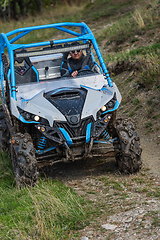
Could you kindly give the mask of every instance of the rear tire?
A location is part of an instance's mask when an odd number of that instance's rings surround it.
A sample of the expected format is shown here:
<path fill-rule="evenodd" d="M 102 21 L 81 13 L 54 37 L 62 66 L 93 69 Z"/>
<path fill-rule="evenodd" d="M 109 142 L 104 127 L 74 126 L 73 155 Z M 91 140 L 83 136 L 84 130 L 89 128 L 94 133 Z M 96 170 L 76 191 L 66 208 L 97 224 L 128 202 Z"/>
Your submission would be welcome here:
<path fill-rule="evenodd" d="M 9 148 L 9 130 L 6 123 L 5 118 L 5 114 L 4 114 L 2 105 L 0 105 L 0 147 L 3 151 L 7 151 Z"/>
<path fill-rule="evenodd" d="M 135 125 L 131 119 L 117 119 L 114 125 L 114 137 L 117 137 L 117 140 L 114 141 L 114 147 L 116 154 L 116 160 L 118 164 L 119 168 L 120 171 L 126 173 L 131 173 L 136 172 L 140 169 L 142 164 L 141 159 L 141 154 L 142 150 L 140 146 L 140 143 L 139 138 L 137 134 Z"/>
<path fill-rule="evenodd" d="M 13 168 L 15 176 L 15 180 L 18 187 L 26 186 L 26 185 L 30 186 L 34 186 L 37 182 L 38 178 L 37 163 L 35 155 L 35 149 L 34 149 L 32 140 L 30 135 L 27 133 L 21 134 L 23 133 L 17 133 L 12 137 L 11 142 L 11 156 Z"/>

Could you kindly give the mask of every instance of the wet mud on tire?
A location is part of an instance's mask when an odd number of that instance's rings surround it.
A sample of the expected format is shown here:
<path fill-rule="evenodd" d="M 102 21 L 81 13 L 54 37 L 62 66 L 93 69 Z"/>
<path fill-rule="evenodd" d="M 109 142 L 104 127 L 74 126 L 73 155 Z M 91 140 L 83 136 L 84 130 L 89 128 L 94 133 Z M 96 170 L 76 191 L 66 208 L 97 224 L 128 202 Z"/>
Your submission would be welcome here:
<path fill-rule="evenodd" d="M 115 134 L 118 138 L 118 140 L 114 142 L 114 146 L 116 154 L 116 160 L 118 164 L 119 168 L 120 171 L 126 173 L 131 173 L 136 172 L 140 169 L 142 164 L 141 159 L 141 154 L 142 150 L 140 146 L 140 143 L 139 138 L 137 134 L 135 125 L 131 119 L 117 119 L 115 123 Z"/>
<path fill-rule="evenodd" d="M 18 133 L 12 137 L 11 144 L 11 156 L 13 168 L 15 176 L 15 180 L 18 186 L 21 187 L 27 185 L 32 186 L 36 184 L 38 177 L 37 163 L 35 155 L 35 150 L 33 146 L 32 140 L 29 134 L 27 133 L 24 134 Z"/>
<path fill-rule="evenodd" d="M 9 131 L 5 120 L 5 116 L 4 114 L 2 105 L 0 105 L 0 148 L 5 151 L 6 150 L 8 150 L 9 144 Z"/>

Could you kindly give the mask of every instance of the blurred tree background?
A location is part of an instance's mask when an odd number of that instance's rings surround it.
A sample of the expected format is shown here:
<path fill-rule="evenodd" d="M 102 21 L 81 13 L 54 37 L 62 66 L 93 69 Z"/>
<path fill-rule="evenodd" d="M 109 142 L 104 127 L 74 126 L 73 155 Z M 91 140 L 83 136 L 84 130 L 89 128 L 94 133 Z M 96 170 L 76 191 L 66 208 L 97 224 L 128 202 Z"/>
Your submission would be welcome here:
<path fill-rule="evenodd" d="M 28 16 L 30 14 L 42 13 L 44 8 L 51 5 L 53 6 L 65 4 L 72 5 L 70 4 L 75 3 L 75 0 L 0 0 L 0 19 L 2 19 L 4 21 L 9 21 L 13 19 L 18 20 L 23 17 L 24 18 Z M 93 3 L 93 0 L 90 1 Z"/>

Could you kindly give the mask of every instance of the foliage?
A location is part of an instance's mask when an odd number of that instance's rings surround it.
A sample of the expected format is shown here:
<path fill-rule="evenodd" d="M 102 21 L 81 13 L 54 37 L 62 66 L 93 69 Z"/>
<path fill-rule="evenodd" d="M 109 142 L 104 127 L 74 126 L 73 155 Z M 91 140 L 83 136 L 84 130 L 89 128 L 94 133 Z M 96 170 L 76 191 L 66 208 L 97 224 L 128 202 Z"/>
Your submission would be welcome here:
<path fill-rule="evenodd" d="M 74 4 L 78 4 L 79 1 L 67 0 L 59 0 L 61 1 L 55 0 L 33 0 L 35 1 L 29 0 L 0 0 L 0 18 L 6 21 L 13 19 L 15 19 L 17 20 L 21 18 L 25 18 L 29 15 L 41 14 L 43 13 L 43 9 L 46 8 L 61 5 L 69 5 L 71 6 L 74 2 Z"/>
<path fill-rule="evenodd" d="M 120 14 L 120 13 L 124 12 L 124 8 L 131 6 L 133 3 L 134 5 L 134 0 L 125 1 L 125 0 L 116 1 L 108 0 L 95 0 L 94 3 L 95 4 L 90 4 L 88 1 L 88 3 L 85 7 L 84 11 L 87 16 L 87 20 L 90 21 L 95 21 L 100 20 L 106 18 L 112 17 L 112 19 L 117 18 Z"/>
<path fill-rule="evenodd" d="M 43 5 L 42 0 L 33 0 L 35 1 L 27 0 L 0 0 L 0 16 L 4 21 L 12 19 L 19 19 L 20 17 L 24 17 L 28 15 L 28 13 L 38 12 L 42 13 L 43 7 Z"/>
<path fill-rule="evenodd" d="M 82 206 L 84 202 L 81 198 L 76 195 L 73 190 L 65 186 L 61 183 L 57 181 L 49 179 L 41 179 L 38 185 L 33 188 L 27 188 L 20 189 L 15 187 L 14 176 L 13 176 L 11 163 L 8 154 L 0 151 L 0 190 L 1 194 L 0 203 L 0 239 L 6 240 L 11 239 L 63 239 L 67 238 L 72 230 L 79 228 L 83 224 L 85 216 L 84 210 Z"/>
<path fill-rule="evenodd" d="M 138 80 L 138 83 L 143 87 L 150 88 L 154 85 L 158 86 L 160 83 L 160 74 L 159 63 L 159 59 L 157 55 L 153 53 L 149 54 L 144 55 L 146 56 L 141 56 L 139 60 L 140 61 L 141 71 L 140 76 Z"/>

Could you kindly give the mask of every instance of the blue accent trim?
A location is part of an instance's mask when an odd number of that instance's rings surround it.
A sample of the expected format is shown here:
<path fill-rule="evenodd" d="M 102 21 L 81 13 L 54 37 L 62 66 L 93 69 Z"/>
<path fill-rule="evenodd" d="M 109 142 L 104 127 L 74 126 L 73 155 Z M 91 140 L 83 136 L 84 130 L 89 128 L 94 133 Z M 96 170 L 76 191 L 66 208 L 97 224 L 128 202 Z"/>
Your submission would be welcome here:
<path fill-rule="evenodd" d="M 75 33 L 77 32 L 67 29 L 65 29 L 65 32 L 70 34 L 73 35 L 77 36 L 81 36 L 81 34 L 79 33 Z M 59 30 L 64 31 L 64 28 L 62 27 L 54 27 Z"/>
<path fill-rule="evenodd" d="M 87 89 L 91 89 L 97 91 L 101 90 L 99 89 L 97 89 L 89 87 L 84 85 L 81 85 L 79 86 Z"/>
<path fill-rule="evenodd" d="M 103 87 L 102 86 L 101 91 L 107 91 L 112 94 L 114 93 L 110 91 L 106 88 L 104 87 Z"/>
<path fill-rule="evenodd" d="M 40 155 L 53 150 L 57 147 L 51 147 L 49 148 L 48 148 L 44 150 L 36 150 L 36 154 Z"/>
<path fill-rule="evenodd" d="M 68 66 L 69 73 L 71 74 L 72 73 L 72 69 Z"/>
<path fill-rule="evenodd" d="M 33 65 L 32 68 L 35 72 L 37 76 L 37 82 L 39 82 L 39 73 L 35 67 Z"/>
<path fill-rule="evenodd" d="M 41 91 L 37 93 L 29 99 L 25 99 L 22 97 L 20 98 L 22 102 L 23 104 L 23 102 L 27 102 L 31 100 L 43 91 L 42 89 Z"/>
<path fill-rule="evenodd" d="M 119 138 L 113 138 L 115 139 L 110 139 L 106 141 L 104 141 L 94 140 L 94 143 L 107 144 L 111 144 L 116 140 Z"/>
<path fill-rule="evenodd" d="M 53 92 L 53 94 L 55 94 L 63 90 L 71 90 L 73 88 L 69 87 L 63 87 L 61 88 L 60 88 Z"/>
<path fill-rule="evenodd" d="M 3 63 L 2 58 L 0 53 L 0 74 L 1 86 L 3 97 L 4 103 L 5 101 L 5 97 L 3 84 L 4 78 L 4 72 L 3 67 Z M 0 43 L 0 45 L 1 45 L 1 44 Z"/>
<path fill-rule="evenodd" d="M 40 125 L 40 122 L 32 121 L 26 121 L 20 114 L 19 116 L 19 120 L 24 123 L 34 123 L 38 124 L 39 123 Z"/>
<path fill-rule="evenodd" d="M 7 75 L 8 80 L 10 80 L 10 70 L 9 68 Z"/>
<path fill-rule="evenodd" d="M 10 85 L 12 84 L 10 84 L 10 80 L 11 74 L 10 67 L 7 74 L 7 77 L 9 81 L 9 85 Z M 10 87 L 9 93 L 11 97 L 11 86 Z"/>
<path fill-rule="evenodd" d="M 90 69 L 89 66 L 90 65 L 87 65 L 83 68 L 86 69 Z"/>
<path fill-rule="evenodd" d="M 89 33 L 94 47 L 100 62 L 104 73 L 107 78 L 108 83 L 111 88 L 113 85 L 112 81 L 110 77 L 107 75 L 109 74 L 106 66 L 102 56 L 96 40 L 92 32 L 88 26 L 83 22 L 82 23 L 86 28 L 87 32 Z"/>
<path fill-rule="evenodd" d="M 94 144 L 95 143 L 108 144 L 112 144 L 108 141 L 102 141 L 94 140 Z"/>
<path fill-rule="evenodd" d="M 86 131 L 86 143 L 89 143 L 90 139 L 91 131 L 91 124 L 90 122 L 87 126 Z"/>
<path fill-rule="evenodd" d="M 42 135 L 40 139 L 38 144 L 38 148 L 43 150 L 45 147 L 47 142 L 47 138 L 46 137 Z"/>
<path fill-rule="evenodd" d="M 115 111 L 119 106 L 120 104 L 116 99 L 116 102 L 114 108 L 110 110 L 108 110 L 102 113 L 102 114 L 106 114 L 106 113 Z"/>
<path fill-rule="evenodd" d="M 109 133 L 105 130 L 101 135 L 105 140 L 109 140 L 110 138 L 110 137 Z"/>
<path fill-rule="evenodd" d="M 60 71 L 61 70 L 64 63 L 64 62 L 63 60 L 60 67 Z"/>
<path fill-rule="evenodd" d="M 67 132 L 64 128 L 59 128 L 66 140 L 68 145 L 72 145 L 73 144 L 72 140 Z"/>

